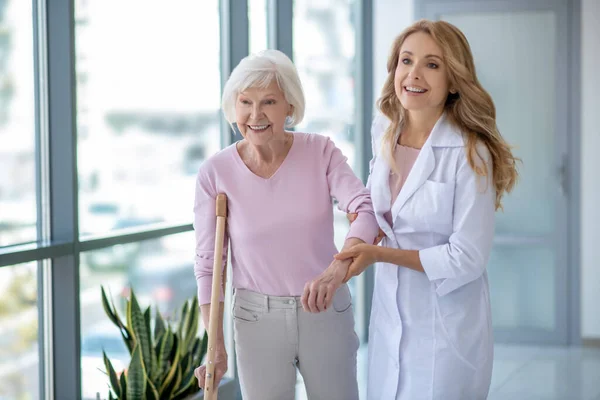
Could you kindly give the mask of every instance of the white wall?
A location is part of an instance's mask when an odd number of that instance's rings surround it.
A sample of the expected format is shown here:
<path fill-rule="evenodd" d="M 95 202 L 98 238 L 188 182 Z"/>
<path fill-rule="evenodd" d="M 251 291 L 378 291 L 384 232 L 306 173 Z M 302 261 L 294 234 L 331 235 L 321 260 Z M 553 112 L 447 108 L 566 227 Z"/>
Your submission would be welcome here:
<path fill-rule="evenodd" d="M 581 125 L 582 133 L 581 165 L 582 173 L 582 206 L 581 247 L 582 275 L 581 279 L 582 295 L 582 337 L 587 338 L 600 338 L 600 254 L 597 250 L 600 245 L 600 160 L 598 153 L 600 145 L 600 0 L 582 0 L 582 54 L 581 77 L 582 89 L 581 93 L 582 117 Z"/>
<path fill-rule="evenodd" d="M 581 260 L 582 264 L 581 287 L 581 309 L 582 337 L 587 338 L 600 338 L 600 252 L 594 250 L 600 246 L 600 158 L 597 154 L 600 148 L 600 0 L 582 0 L 582 55 L 581 70 L 582 76 L 581 109 L 582 147 L 581 151 L 582 193 Z M 374 0 L 374 49 L 373 71 L 374 75 L 374 99 L 378 98 L 387 75 L 386 68 L 387 57 L 392 42 L 396 35 L 413 21 L 414 0 Z"/>

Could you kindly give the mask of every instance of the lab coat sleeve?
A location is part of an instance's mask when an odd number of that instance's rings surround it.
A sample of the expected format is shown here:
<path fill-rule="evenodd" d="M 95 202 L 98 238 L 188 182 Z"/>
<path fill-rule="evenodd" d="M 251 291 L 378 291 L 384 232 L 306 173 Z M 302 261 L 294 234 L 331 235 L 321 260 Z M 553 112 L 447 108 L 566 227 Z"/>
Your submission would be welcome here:
<path fill-rule="evenodd" d="M 328 137 L 324 150 L 324 156 L 327 161 L 327 179 L 331 197 L 335 198 L 338 202 L 338 208 L 345 213 L 358 213 L 357 217 L 351 225 L 346 238 L 357 238 L 367 243 L 372 243 L 377 235 L 378 231 L 378 225 L 374 213 L 370 193 L 365 187 L 362 182 L 354 173 L 346 161 L 347 159 Z"/>
<path fill-rule="evenodd" d="M 430 281 L 436 283 L 436 291 L 439 296 L 443 296 L 477 279 L 484 273 L 491 251 L 494 233 L 495 207 L 495 190 L 493 185 L 491 159 L 487 148 L 483 145 L 478 147 L 478 152 L 483 158 L 487 166 L 488 176 L 484 177 L 477 175 L 468 162 L 465 151 L 461 155 L 457 169 L 454 199 L 453 230 L 448 243 L 430 248 L 420 250 L 419 255 L 422 266 Z M 476 154 L 475 162 L 481 165 L 481 161 Z"/>
<path fill-rule="evenodd" d="M 211 300 L 214 252 L 216 227 L 216 202 L 217 190 L 215 186 L 216 179 L 210 168 L 201 168 L 197 177 L 195 190 L 194 213 L 194 221 L 193 225 L 195 233 L 195 259 L 194 272 L 197 283 L 199 305 L 209 304 Z M 225 266 L 227 258 L 227 236 L 224 241 L 222 257 L 222 267 Z M 220 298 L 222 302 L 224 298 L 221 287 Z"/>

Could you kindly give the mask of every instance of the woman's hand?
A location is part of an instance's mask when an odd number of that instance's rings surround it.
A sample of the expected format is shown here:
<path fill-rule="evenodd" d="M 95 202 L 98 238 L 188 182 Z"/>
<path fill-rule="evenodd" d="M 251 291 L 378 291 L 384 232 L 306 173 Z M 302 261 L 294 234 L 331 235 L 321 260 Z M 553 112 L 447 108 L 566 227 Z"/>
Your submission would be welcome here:
<path fill-rule="evenodd" d="M 380 228 L 377 236 L 375 239 L 373 244 L 376 245 L 385 237 L 385 234 Z M 350 224 L 355 221 L 358 215 L 357 213 L 347 213 L 346 216 L 350 223 Z"/>
<path fill-rule="evenodd" d="M 219 344 L 215 352 L 215 358 L 214 362 L 215 366 L 214 374 L 215 376 L 213 382 L 213 390 L 219 386 L 220 381 L 224 375 L 227 371 L 228 367 L 228 360 L 227 353 L 225 349 L 224 344 Z M 205 388 L 206 366 L 202 365 L 194 370 L 194 374 L 198 381 L 198 386 L 201 388 Z"/>
<path fill-rule="evenodd" d="M 343 251 L 334 256 L 336 260 L 345 261 L 352 260 L 345 277 L 343 281 L 344 283 L 353 277 L 358 275 L 364 271 L 369 266 L 378 261 L 378 255 L 379 247 L 375 245 L 363 244 L 353 245 L 350 249 Z"/>
<path fill-rule="evenodd" d="M 349 261 L 334 260 L 326 270 L 313 280 L 306 283 L 301 299 L 304 310 L 308 312 L 315 313 L 324 311 L 331 306 L 334 296 L 337 290 L 341 285 L 348 271 Z"/>

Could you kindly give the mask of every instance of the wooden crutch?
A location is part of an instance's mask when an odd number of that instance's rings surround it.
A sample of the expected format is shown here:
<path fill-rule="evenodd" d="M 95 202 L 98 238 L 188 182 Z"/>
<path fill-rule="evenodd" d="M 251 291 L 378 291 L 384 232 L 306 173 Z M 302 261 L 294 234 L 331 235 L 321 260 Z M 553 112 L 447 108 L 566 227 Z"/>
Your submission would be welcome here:
<path fill-rule="evenodd" d="M 214 256 L 210 313 L 208 332 L 208 343 L 204 395 L 204 399 L 209 400 L 217 400 L 218 394 L 218 387 L 214 387 L 215 369 L 215 350 L 220 319 L 220 293 L 222 286 L 225 293 L 226 273 L 226 264 L 223 269 L 222 260 L 227 213 L 227 196 L 222 193 L 217 195 L 216 202 L 216 227 Z M 223 277 L 220 275 L 223 270 Z"/>

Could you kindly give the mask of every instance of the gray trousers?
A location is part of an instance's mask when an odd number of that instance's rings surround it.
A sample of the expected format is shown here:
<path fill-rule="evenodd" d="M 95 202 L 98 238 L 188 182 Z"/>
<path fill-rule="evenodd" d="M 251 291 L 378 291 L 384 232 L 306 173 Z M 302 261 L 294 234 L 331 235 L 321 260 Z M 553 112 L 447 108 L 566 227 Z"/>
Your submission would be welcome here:
<path fill-rule="evenodd" d="M 347 285 L 342 285 L 335 294 L 332 307 L 321 313 L 314 314 L 303 311 L 299 297 L 287 297 L 269 296 L 242 289 L 235 290 L 233 310 L 235 347 L 243 400 L 293 400 L 295 396 L 296 367 L 302 374 L 309 400 L 358 400 L 358 388 L 356 374 L 359 341 L 354 329 L 354 320 L 350 293 Z"/>

